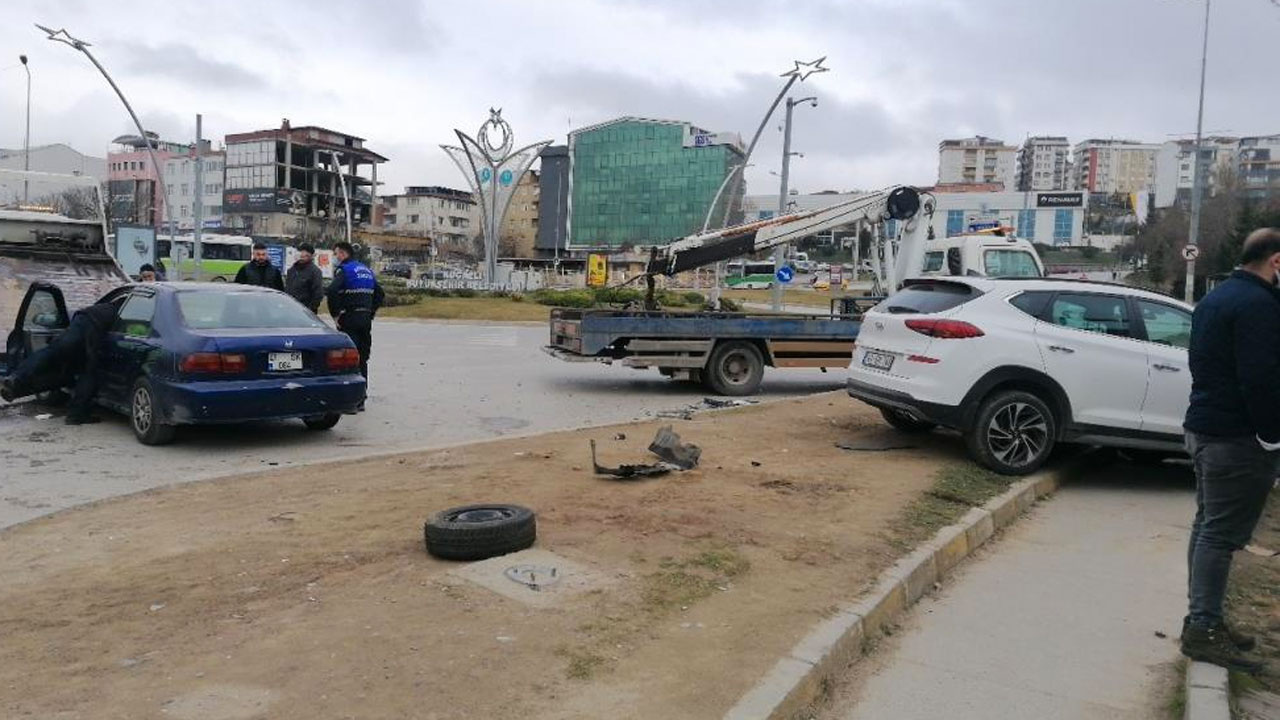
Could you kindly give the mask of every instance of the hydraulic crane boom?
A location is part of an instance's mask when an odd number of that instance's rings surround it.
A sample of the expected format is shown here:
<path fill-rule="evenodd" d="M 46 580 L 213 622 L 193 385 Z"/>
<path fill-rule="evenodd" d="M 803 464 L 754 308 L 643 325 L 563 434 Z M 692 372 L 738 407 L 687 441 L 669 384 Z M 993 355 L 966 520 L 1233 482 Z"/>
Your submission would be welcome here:
<path fill-rule="evenodd" d="M 892 244 L 885 248 L 885 264 L 889 274 L 886 284 L 893 288 L 910 274 L 919 272 L 923 259 L 923 224 L 916 221 L 921 212 L 932 213 L 932 203 L 922 203 L 921 192 L 909 186 L 900 186 L 869 194 L 819 210 L 804 211 L 688 236 L 666 245 L 652 248 L 645 274 L 652 290 L 655 275 L 671 275 L 717 262 L 763 251 L 813 234 L 851 225 L 861 221 L 877 223 L 891 218 L 906 223 L 895 256 Z"/>

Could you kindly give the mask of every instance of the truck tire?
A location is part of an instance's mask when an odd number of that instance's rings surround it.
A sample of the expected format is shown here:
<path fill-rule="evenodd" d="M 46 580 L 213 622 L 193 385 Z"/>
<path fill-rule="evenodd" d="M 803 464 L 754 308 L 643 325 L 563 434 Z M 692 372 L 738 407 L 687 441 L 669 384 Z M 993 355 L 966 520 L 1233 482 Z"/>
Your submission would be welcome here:
<path fill-rule="evenodd" d="M 1056 419 L 1047 403 L 1035 394 L 1019 390 L 1007 390 L 994 393 L 983 400 L 973 422 L 964 435 L 967 448 L 972 459 L 988 469 L 1003 475 L 1027 475 L 1040 468 L 1049 458 L 1056 444 Z"/>
<path fill-rule="evenodd" d="M 143 377 L 135 382 L 130 397 L 130 424 L 138 441 L 145 445 L 161 445 L 169 443 L 174 439 L 176 428 L 172 425 L 162 424 L 163 414 L 160 410 L 154 388 L 147 378 Z"/>
<path fill-rule="evenodd" d="M 436 514 L 424 525 L 424 537 L 426 549 L 429 554 L 442 559 L 472 561 L 508 554 L 532 546 L 536 539 L 536 519 L 532 510 L 521 506 L 501 504 L 477 504 L 446 509 Z"/>
<path fill-rule="evenodd" d="M 711 355 L 704 374 L 708 387 L 717 394 L 728 396 L 742 396 L 751 395 L 757 392 L 762 381 L 764 370 L 764 359 L 758 347 L 752 343 L 744 341 L 725 341 L 717 344 Z"/>

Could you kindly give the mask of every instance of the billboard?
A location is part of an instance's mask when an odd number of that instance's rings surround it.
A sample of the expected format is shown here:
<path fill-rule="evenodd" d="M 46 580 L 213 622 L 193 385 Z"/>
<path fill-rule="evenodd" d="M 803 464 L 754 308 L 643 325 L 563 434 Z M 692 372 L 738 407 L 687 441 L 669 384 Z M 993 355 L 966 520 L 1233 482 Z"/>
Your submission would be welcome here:
<path fill-rule="evenodd" d="M 605 255 L 601 254 L 589 254 L 588 259 L 587 285 L 590 287 L 604 287 L 607 283 L 607 260 Z"/>
<path fill-rule="evenodd" d="M 246 212 L 291 212 L 295 210 L 301 211 L 305 209 L 305 197 L 302 191 L 280 188 L 262 188 L 260 189 L 241 189 L 224 191 L 223 200 L 223 213 Z"/>
<path fill-rule="evenodd" d="M 1037 207 L 1044 208 L 1069 207 L 1083 207 L 1083 192 L 1056 192 L 1054 193 L 1037 193 Z"/>

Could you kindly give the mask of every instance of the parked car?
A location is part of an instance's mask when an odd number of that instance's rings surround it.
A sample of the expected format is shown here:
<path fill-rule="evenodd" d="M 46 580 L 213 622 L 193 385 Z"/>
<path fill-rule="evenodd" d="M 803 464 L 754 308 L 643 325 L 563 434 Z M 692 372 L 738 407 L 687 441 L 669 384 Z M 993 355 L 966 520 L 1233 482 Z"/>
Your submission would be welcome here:
<path fill-rule="evenodd" d="M 151 446 L 172 441 L 177 425 L 245 422 L 253 420 L 300 418 L 310 430 L 327 430 L 335 426 L 343 414 L 355 412 L 365 398 L 366 382 L 359 373 L 359 354 L 348 336 L 329 327 L 288 295 L 271 289 L 222 283 L 152 283 L 120 286 L 101 299 L 122 303 L 117 321 L 103 342 L 98 404 L 129 416 L 137 440 Z M 70 318 L 61 289 L 50 283 L 32 284 L 22 303 L 9 342 L 8 368 L 15 367 L 23 356 L 44 345 L 69 325 Z"/>
<path fill-rule="evenodd" d="M 913 280 L 864 316 L 847 382 L 849 395 L 880 409 L 887 422 L 902 430 L 919 433 L 940 426 L 961 431 L 972 459 L 1002 474 L 1027 474 L 1042 466 L 1058 442 L 1069 442 L 1128 448 L 1138 452 L 1179 453 L 1183 443 L 1182 421 L 1189 401 L 1191 381 L 1188 360 L 1192 307 L 1163 295 L 1121 285 L 1042 278 L 1004 279 L 958 278 Z"/>

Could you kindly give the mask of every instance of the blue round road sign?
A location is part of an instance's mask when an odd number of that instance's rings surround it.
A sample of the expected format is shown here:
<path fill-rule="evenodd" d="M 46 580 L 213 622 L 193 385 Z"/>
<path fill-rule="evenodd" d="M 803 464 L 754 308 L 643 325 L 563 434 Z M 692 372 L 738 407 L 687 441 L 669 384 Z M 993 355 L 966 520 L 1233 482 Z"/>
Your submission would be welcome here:
<path fill-rule="evenodd" d="M 794 276 L 794 270 L 788 266 L 783 266 L 776 271 L 775 275 L 778 281 L 782 283 L 787 283 L 791 282 Z"/>

